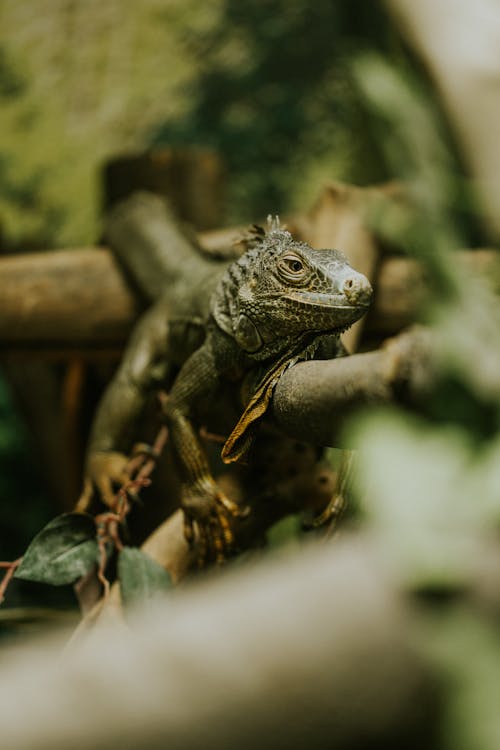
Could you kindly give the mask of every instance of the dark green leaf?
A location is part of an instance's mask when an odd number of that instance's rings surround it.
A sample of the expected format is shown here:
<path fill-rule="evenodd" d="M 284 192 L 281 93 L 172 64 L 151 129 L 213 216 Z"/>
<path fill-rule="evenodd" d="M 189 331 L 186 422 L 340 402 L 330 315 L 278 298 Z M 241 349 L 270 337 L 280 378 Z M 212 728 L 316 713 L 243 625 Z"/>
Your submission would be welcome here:
<path fill-rule="evenodd" d="M 125 547 L 120 552 L 118 560 L 118 575 L 120 582 L 123 603 L 126 607 L 150 600 L 157 594 L 170 588 L 172 584 L 170 577 L 167 571 L 147 555 L 137 548 Z"/>
<path fill-rule="evenodd" d="M 18 578 L 57 585 L 71 584 L 82 576 L 96 563 L 98 555 L 98 548 L 96 538 L 96 529 L 94 519 L 89 515 L 78 513 L 70 513 L 56 517 L 35 536 L 25 554 L 22 562 L 15 575 Z"/>

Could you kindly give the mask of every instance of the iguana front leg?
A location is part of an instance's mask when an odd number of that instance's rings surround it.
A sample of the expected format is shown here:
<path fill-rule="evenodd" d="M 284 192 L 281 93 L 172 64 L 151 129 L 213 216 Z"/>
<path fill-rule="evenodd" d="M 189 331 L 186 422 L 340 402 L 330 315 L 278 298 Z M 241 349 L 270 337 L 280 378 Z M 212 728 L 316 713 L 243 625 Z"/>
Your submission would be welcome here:
<path fill-rule="evenodd" d="M 192 423 L 193 409 L 202 402 L 214 399 L 219 382 L 219 375 L 209 339 L 203 346 L 193 353 L 183 366 L 164 405 L 164 414 L 169 431 L 169 437 L 178 473 L 182 483 L 182 497 L 181 502 L 185 518 L 185 532 L 188 542 L 193 543 L 196 527 L 200 549 L 200 564 L 208 558 L 222 563 L 234 540 L 229 518 L 244 515 L 245 511 L 222 493 L 212 476 L 206 456 Z"/>

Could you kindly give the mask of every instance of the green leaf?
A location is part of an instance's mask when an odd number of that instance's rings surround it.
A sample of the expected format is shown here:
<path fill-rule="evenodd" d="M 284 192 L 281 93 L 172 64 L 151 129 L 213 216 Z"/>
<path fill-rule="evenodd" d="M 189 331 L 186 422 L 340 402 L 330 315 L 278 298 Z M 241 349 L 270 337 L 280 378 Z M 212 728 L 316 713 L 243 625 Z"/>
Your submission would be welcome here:
<path fill-rule="evenodd" d="M 126 608 L 141 603 L 149 601 L 158 594 L 169 589 L 172 585 L 170 575 L 166 570 L 147 555 L 137 548 L 125 547 L 119 552 L 118 565 L 118 576 L 121 586 L 122 600 Z"/>
<path fill-rule="evenodd" d="M 36 535 L 29 546 L 15 575 L 16 578 L 46 583 L 54 585 L 64 585 L 72 583 L 81 577 L 97 562 L 98 554 L 98 547 L 96 539 L 96 528 L 94 520 L 90 515 L 78 513 L 70 513 L 56 517 Z"/>

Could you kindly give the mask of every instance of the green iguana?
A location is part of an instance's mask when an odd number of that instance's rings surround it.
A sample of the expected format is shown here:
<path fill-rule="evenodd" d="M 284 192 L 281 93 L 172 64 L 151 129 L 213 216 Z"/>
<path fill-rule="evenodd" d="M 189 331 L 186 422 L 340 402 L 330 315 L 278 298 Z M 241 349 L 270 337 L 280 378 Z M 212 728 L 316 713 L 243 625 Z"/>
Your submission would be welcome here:
<path fill-rule="evenodd" d="M 188 319 L 168 321 L 168 303 L 158 305 L 137 328 L 118 374 L 105 395 L 95 421 L 89 448 L 85 490 L 77 508 L 86 509 L 95 483 L 107 502 L 112 503 L 112 480 L 118 481 L 125 476 L 125 441 L 132 443 L 130 435 L 125 436 L 136 412 L 141 409 L 145 392 L 167 379 L 172 359 L 182 351 L 180 366 L 162 409 L 176 468 L 182 483 L 182 508 L 184 512 L 186 538 L 191 542 L 197 532 L 201 545 L 214 558 L 221 560 L 233 541 L 229 518 L 243 514 L 242 510 L 222 493 L 212 476 L 206 456 L 198 436 L 197 414 L 200 406 L 217 403 L 232 384 L 240 385 L 246 408 L 222 448 L 222 459 L 227 463 L 243 459 L 253 440 L 259 421 L 266 412 L 274 386 L 282 373 L 296 362 L 312 358 L 332 358 L 346 354 L 339 336 L 365 313 L 371 301 L 373 291 L 367 279 L 353 269 L 340 251 L 327 249 L 317 250 L 295 239 L 275 219 L 268 219 L 267 231 L 255 225 L 245 239 L 247 251 L 223 270 L 209 299 L 209 310 L 199 336 L 199 324 Z"/>

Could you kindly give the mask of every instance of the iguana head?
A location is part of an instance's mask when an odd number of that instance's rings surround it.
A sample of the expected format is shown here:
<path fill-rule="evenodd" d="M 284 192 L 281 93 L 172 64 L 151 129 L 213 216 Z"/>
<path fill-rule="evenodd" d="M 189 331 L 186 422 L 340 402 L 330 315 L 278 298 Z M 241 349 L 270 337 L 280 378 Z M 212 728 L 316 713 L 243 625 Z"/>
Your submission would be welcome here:
<path fill-rule="evenodd" d="M 242 349 L 259 359 L 279 350 L 279 340 L 292 338 L 305 333 L 342 333 L 366 312 L 372 299 L 372 288 L 366 277 L 354 270 L 341 252 L 331 249 L 314 249 L 304 242 L 294 240 L 291 234 L 279 226 L 279 219 L 268 220 L 267 232 L 255 226 L 246 252 L 228 267 L 214 295 L 212 302 L 212 313 L 218 325 L 236 340 Z"/>

